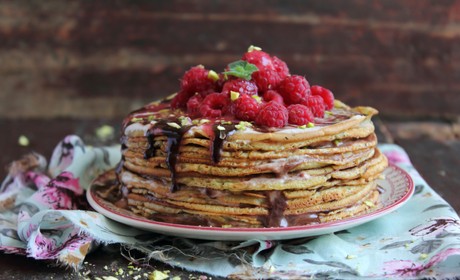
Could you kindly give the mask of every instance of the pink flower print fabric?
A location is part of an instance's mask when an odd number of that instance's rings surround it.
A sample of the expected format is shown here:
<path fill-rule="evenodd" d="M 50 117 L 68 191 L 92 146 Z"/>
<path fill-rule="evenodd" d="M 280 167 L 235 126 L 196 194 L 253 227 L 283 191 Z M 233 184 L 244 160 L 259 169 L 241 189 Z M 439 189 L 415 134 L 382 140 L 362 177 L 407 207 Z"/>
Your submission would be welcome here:
<path fill-rule="evenodd" d="M 79 228 L 63 219 L 59 224 L 53 223 L 51 227 L 45 225 L 49 222 L 43 220 L 35 221 L 33 217 L 48 210 L 65 211 L 80 209 L 88 209 L 84 196 L 85 189 L 89 185 L 81 185 L 81 177 L 88 181 L 88 174 L 93 174 L 113 168 L 120 159 L 119 147 L 96 148 L 92 149 L 84 146 L 80 138 L 76 136 L 68 136 L 60 142 L 54 151 L 50 165 L 46 171 L 46 162 L 42 156 L 33 153 L 12 164 L 9 176 L 2 182 L 0 200 L 1 209 L 0 218 L 5 222 L 0 225 L 0 249 L 7 252 L 24 253 L 31 257 L 38 259 L 57 259 L 70 266 L 78 267 L 95 240 L 91 235 L 83 232 Z M 56 174 L 50 178 L 49 174 Z"/>

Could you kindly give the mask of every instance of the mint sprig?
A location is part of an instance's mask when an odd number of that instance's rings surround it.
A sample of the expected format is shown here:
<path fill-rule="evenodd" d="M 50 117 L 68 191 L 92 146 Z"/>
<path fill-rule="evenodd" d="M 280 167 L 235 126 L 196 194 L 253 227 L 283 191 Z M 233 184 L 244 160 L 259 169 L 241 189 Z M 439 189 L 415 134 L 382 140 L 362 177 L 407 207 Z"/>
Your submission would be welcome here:
<path fill-rule="evenodd" d="M 229 70 L 222 73 L 224 74 L 233 76 L 247 80 L 251 79 L 252 72 L 253 73 L 259 70 L 256 65 L 246 62 L 248 61 L 239 60 L 234 62 L 233 62 L 228 65 Z"/>

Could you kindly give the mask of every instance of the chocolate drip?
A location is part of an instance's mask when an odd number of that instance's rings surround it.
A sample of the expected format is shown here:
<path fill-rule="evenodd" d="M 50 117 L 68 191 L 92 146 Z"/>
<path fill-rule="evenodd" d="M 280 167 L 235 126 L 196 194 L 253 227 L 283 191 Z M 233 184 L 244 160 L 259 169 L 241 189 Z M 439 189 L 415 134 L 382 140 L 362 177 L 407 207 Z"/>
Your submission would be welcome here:
<path fill-rule="evenodd" d="M 154 145 L 155 143 L 154 138 L 156 135 L 155 127 L 153 127 L 153 130 L 148 130 L 146 134 L 147 142 L 148 142 L 148 146 L 145 152 L 144 153 L 144 159 L 148 159 L 152 157 L 154 157 L 156 149 Z"/>
<path fill-rule="evenodd" d="M 153 125 L 147 132 L 146 135 L 148 142 L 148 147 L 144 154 L 144 158 L 147 159 L 155 156 L 156 147 L 154 146 L 155 142 L 155 136 L 163 135 L 167 137 L 166 154 L 166 163 L 168 168 L 171 173 L 171 192 L 176 191 L 178 187 L 176 180 L 176 167 L 177 159 L 179 152 L 180 144 L 184 134 L 191 128 L 191 126 L 175 127 L 168 124 L 168 121 L 162 120 Z"/>
<path fill-rule="evenodd" d="M 235 131 L 235 125 L 233 124 L 223 124 L 215 123 L 212 127 L 213 134 L 212 135 L 210 148 L 211 150 L 211 158 L 214 163 L 218 163 L 219 162 L 221 158 L 221 154 L 224 140 Z"/>
<path fill-rule="evenodd" d="M 266 194 L 268 204 L 269 208 L 269 213 L 266 220 L 264 224 L 265 227 L 278 227 L 282 226 L 286 227 L 287 225 L 285 220 L 283 224 L 284 216 L 284 212 L 287 206 L 286 199 L 284 195 L 281 191 L 275 190 L 273 191 L 267 191 Z"/>

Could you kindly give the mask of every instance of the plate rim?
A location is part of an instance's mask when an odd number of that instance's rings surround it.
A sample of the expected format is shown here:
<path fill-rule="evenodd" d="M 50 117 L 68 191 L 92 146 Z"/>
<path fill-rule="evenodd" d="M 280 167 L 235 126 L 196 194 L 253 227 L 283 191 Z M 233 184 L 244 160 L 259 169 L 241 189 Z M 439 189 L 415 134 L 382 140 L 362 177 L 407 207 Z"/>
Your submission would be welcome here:
<path fill-rule="evenodd" d="M 335 230 L 329 231 L 332 232 L 342 230 L 348 226 L 353 227 L 372 221 L 396 210 L 407 202 L 413 194 L 415 189 L 413 179 L 405 170 L 398 166 L 390 163 L 385 169 L 391 168 L 403 175 L 407 182 L 405 192 L 402 196 L 391 203 L 380 208 L 374 211 L 357 216 L 319 224 L 304 225 L 287 227 L 255 228 L 241 228 L 231 227 L 227 228 L 217 227 L 198 226 L 182 224 L 175 224 L 151 220 L 149 220 L 141 216 L 137 217 L 129 216 L 119 212 L 116 212 L 97 201 L 103 199 L 94 194 L 93 185 L 92 183 L 86 193 L 87 200 L 93 209 L 106 217 L 126 225 L 153 232 L 167 232 L 174 236 L 173 230 L 177 230 L 181 231 L 188 230 L 193 230 L 194 238 L 200 238 L 197 233 L 208 234 L 222 233 L 223 234 L 245 234 L 249 233 L 256 234 L 277 234 L 315 231 L 319 231 L 330 228 Z M 124 219 L 129 220 L 129 223 L 123 222 Z M 313 234 L 307 236 L 318 235 L 322 233 Z M 209 235 L 208 238 L 202 237 L 204 239 L 209 239 Z M 158 228 L 150 228 L 152 227 L 160 227 Z"/>

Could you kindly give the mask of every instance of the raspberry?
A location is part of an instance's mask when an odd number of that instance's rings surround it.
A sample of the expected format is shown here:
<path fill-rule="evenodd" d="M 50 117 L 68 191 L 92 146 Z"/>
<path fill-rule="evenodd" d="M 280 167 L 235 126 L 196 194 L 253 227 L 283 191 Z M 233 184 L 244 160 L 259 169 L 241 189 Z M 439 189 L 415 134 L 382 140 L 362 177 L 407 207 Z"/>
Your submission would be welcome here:
<path fill-rule="evenodd" d="M 275 69 L 281 79 L 283 79 L 288 76 L 289 76 L 289 70 L 287 64 L 276 56 L 273 56 L 272 59 Z"/>
<path fill-rule="evenodd" d="M 276 88 L 282 79 L 282 78 L 278 72 L 276 65 L 272 59 L 269 54 L 259 50 L 253 50 L 253 51 L 245 53 L 242 58 L 242 60 L 245 60 L 257 66 L 258 70 L 252 74 L 252 78 L 257 86 L 260 93 L 262 93 L 270 89 Z M 278 66 L 280 69 L 283 68 L 281 60 L 277 59 Z"/>
<path fill-rule="evenodd" d="M 223 87 L 222 92 L 223 93 L 230 93 L 230 91 L 238 92 L 241 94 L 255 95 L 259 92 L 258 91 L 256 84 L 250 81 L 238 78 L 239 79 L 233 79 L 226 82 Z"/>
<path fill-rule="evenodd" d="M 329 90 L 323 87 L 315 85 L 311 87 L 311 91 L 312 95 L 317 95 L 321 96 L 324 102 L 326 111 L 327 110 L 331 110 L 334 106 L 334 97 L 333 93 Z"/>
<path fill-rule="evenodd" d="M 233 102 L 234 108 L 234 113 L 235 117 L 239 120 L 246 121 L 251 121 L 255 120 L 255 118 L 259 110 L 259 104 L 255 99 L 250 96 L 246 94 L 241 94 L 240 97 Z"/>
<path fill-rule="evenodd" d="M 287 76 L 284 80 L 282 80 L 278 88 L 279 92 L 283 98 L 286 104 L 296 104 L 301 103 L 301 101 L 306 99 L 310 94 L 310 86 L 308 82 L 304 77 L 297 75 Z"/>
<path fill-rule="evenodd" d="M 222 92 L 223 86 L 227 81 L 228 77 L 225 77 L 227 76 L 221 73 L 217 74 L 219 75 L 219 79 L 215 82 L 215 86 L 216 92 Z"/>
<path fill-rule="evenodd" d="M 209 71 L 205 69 L 202 65 L 201 65 L 190 68 L 183 76 L 181 82 L 181 90 L 191 94 L 190 96 L 197 92 L 205 95 L 216 90 L 216 84 L 213 79 L 208 77 Z"/>
<path fill-rule="evenodd" d="M 313 121 L 314 117 L 313 113 L 312 112 L 307 106 L 300 104 L 294 104 L 287 107 L 289 116 L 288 122 L 291 124 L 299 125 L 303 125 L 308 124 L 308 123 Z"/>
<path fill-rule="evenodd" d="M 264 69 L 257 71 L 252 74 L 252 78 L 256 84 L 260 92 L 262 93 L 268 90 L 276 88 L 282 80 L 279 76 L 275 70 L 269 69 L 262 70 Z"/>
<path fill-rule="evenodd" d="M 197 118 L 201 116 L 200 108 L 201 102 L 202 102 L 204 98 L 199 94 L 197 94 L 188 99 L 186 106 L 187 108 L 187 112 L 190 118 Z"/>
<path fill-rule="evenodd" d="M 273 90 L 269 90 L 265 92 L 263 96 L 264 101 L 269 102 L 269 101 L 273 101 L 277 102 L 281 104 L 284 104 L 283 98 L 277 91 Z"/>
<path fill-rule="evenodd" d="M 302 102 L 302 104 L 308 107 L 312 112 L 315 117 L 319 117 L 320 118 L 324 116 L 325 106 L 323 99 L 318 95 L 312 95 Z"/>
<path fill-rule="evenodd" d="M 271 101 L 263 105 L 262 105 L 257 115 L 255 120 L 256 124 L 263 126 L 272 127 L 279 127 L 277 128 L 283 127 L 287 124 L 288 120 L 288 112 L 285 106 L 281 104 L 274 101 Z"/>
<path fill-rule="evenodd" d="M 230 100 L 227 94 L 219 93 L 211 93 L 205 97 L 201 104 L 200 111 L 201 115 L 204 117 L 215 118 L 223 116 L 226 112 L 230 106 Z"/>
<path fill-rule="evenodd" d="M 176 94 L 176 96 L 172 99 L 171 104 L 171 108 L 174 109 L 185 109 L 188 100 L 193 94 L 194 93 L 183 91 L 181 91 Z"/>
<path fill-rule="evenodd" d="M 247 52 L 243 55 L 242 60 L 244 60 L 255 65 L 260 69 L 258 70 L 265 69 L 275 69 L 273 63 L 272 59 L 269 54 L 260 50 L 252 50 L 254 51 Z"/>

